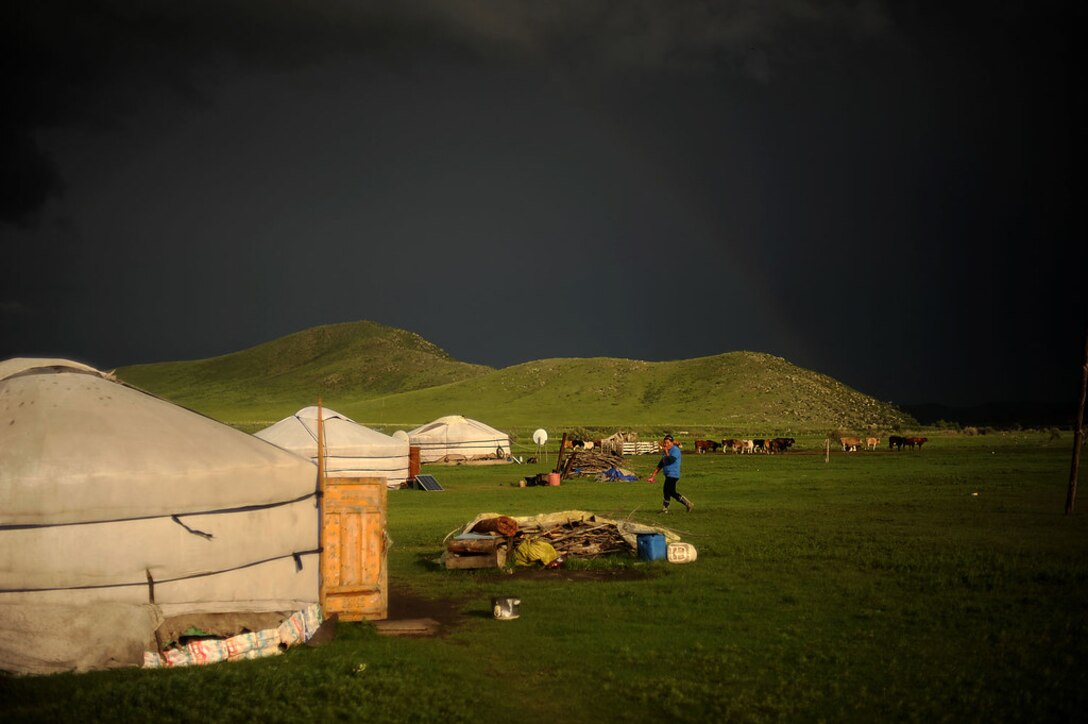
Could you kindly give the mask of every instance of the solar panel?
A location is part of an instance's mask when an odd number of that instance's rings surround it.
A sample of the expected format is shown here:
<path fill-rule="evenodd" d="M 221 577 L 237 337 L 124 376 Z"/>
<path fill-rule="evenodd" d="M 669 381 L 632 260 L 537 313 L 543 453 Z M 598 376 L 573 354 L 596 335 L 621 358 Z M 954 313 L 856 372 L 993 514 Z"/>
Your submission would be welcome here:
<path fill-rule="evenodd" d="M 434 477 L 433 475 L 427 474 L 420 474 L 415 476 L 415 484 L 418 489 L 426 491 L 443 491 L 444 489 Z"/>

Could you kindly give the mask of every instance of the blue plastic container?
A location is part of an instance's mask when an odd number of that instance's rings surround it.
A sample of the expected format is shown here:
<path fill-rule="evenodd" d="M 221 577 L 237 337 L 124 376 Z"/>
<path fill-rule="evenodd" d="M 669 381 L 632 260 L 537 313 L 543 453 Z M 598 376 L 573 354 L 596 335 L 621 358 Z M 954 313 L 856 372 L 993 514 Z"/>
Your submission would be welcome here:
<path fill-rule="evenodd" d="M 667 557 L 667 548 L 665 536 L 661 534 L 637 534 L 637 549 L 639 559 L 644 561 L 665 560 Z"/>

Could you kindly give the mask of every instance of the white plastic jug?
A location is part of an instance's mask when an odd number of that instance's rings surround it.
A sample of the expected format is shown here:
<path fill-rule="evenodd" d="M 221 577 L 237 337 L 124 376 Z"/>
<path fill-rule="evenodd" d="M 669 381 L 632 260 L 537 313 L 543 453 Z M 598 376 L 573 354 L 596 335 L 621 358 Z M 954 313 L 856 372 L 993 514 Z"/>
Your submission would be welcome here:
<path fill-rule="evenodd" d="M 667 560 L 672 563 L 685 563 L 694 561 L 697 557 L 697 552 L 694 546 L 688 543 L 680 542 L 670 542 L 667 547 Z"/>

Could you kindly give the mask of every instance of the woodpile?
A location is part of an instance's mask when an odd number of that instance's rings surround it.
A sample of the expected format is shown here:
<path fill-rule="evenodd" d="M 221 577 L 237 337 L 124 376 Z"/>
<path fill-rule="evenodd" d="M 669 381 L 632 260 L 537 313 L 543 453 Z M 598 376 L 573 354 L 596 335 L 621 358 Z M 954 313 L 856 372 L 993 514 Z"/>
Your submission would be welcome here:
<path fill-rule="evenodd" d="M 469 533 L 447 539 L 442 561 L 447 569 L 463 569 L 503 567 L 507 559 L 522 541 L 536 539 L 546 541 L 562 556 L 594 557 L 623 552 L 633 552 L 631 545 L 622 537 L 616 523 L 581 520 L 571 520 L 560 522 L 519 524 L 511 518 L 500 516 L 479 521 Z M 513 534 L 506 535 L 499 532 L 499 528 L 510 530 L 510 525 L 497 522 L 505 519 L 513 524 Z M 493 531 L 488 537 L 481 535 L 482 527 Z"/>
<path fill-rule="evenodd" d="M 625 460 L 622 456 L 596 449 L 588 450 L 574 450 L 563 464 L 562 478 L 566 479 L 574 475 L 592 475 L 606 471 L 612 468 L 619 468 L 623 466 Z"/>
<path fill-rule="evenodd" d="M 628 518 L 609 518 L 586 511 L 569 510 L 528 516 L 510 517 L 517 529 L 511 536 L 500 535 L 497 530 L 502 524 L 497 521 L 508 516 L 495 513 L 482 513 L 467 524 L 450 532 L 443 541 L 442 561 L 447 568 L 471 568 L 502 567 L 516 559 L 523 565 L 522 559 L 537 551 L 528 550 L 549 547 L 560 557 L 594 557 L 619 553 L 636 554 L 638 550 L 638 536 L 645 534 L 662 534 L 668 543 L 681 540 L 676 533 L 660 526 L 643 524 Z M 497 531 L 485 534 L 480 532 L 480 523 Z M 550 562 L 540 557 L 535 559 L 545 564 Z M 549 546 L 533 545 L 544 543 Z"/>
<path fill-rule="evenodd" d="M 575 520 L 561 524 L 545 526 L 534 524 L 522 526 L 512 542 L 515 547 L 525 538 L 538 538 L 547 542 L 562 556 L 594 557 L 621 552 L 630 552 L 631 548 L 622 537 L 614 524 Z"/>

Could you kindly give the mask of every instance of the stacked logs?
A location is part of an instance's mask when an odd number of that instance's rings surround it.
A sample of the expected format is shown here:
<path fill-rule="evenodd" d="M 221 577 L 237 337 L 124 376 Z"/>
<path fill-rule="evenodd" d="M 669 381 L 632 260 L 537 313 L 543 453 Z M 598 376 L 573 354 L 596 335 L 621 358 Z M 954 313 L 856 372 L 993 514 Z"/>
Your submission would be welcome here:
<path fill-rule="evenodd" d="M 614 523 L 600 523 L 577 520 L 542 528 L 540 524 L 523 525 L 513 540 L 514 548 L 522 540 L 528 538 L 536 538 L 549 542 L 561 556 L 593 557 L 620 552 L 630 552 L 630 547 L 620 534 Z"/>
<path fill-rule="evenodd" d="M 507 557 L 523 540 L 538 539 L 546 541 L 563 557 L 573 556 L 589 558 L 621 552 L 632 552 L 630 545 L 624 540 L 615 524 L 578 520 L 554 524 L 529 523 L 519 526 L 517 521 L 505 516 L 480 520 L 469 534 L 491 534 L 488 538 L 448 538 L 443 559 L 446 568 L 454 569 L 502 567 Z"/>
<path fill-rule="evenodd" d="M 588 450 L 574 450 L 563 464 L 563 478 L 568 478 L 572 475 L 593 475 L 614 468 L 622 467 L 625 461 L 622 456 L 593 449 Z"/>

